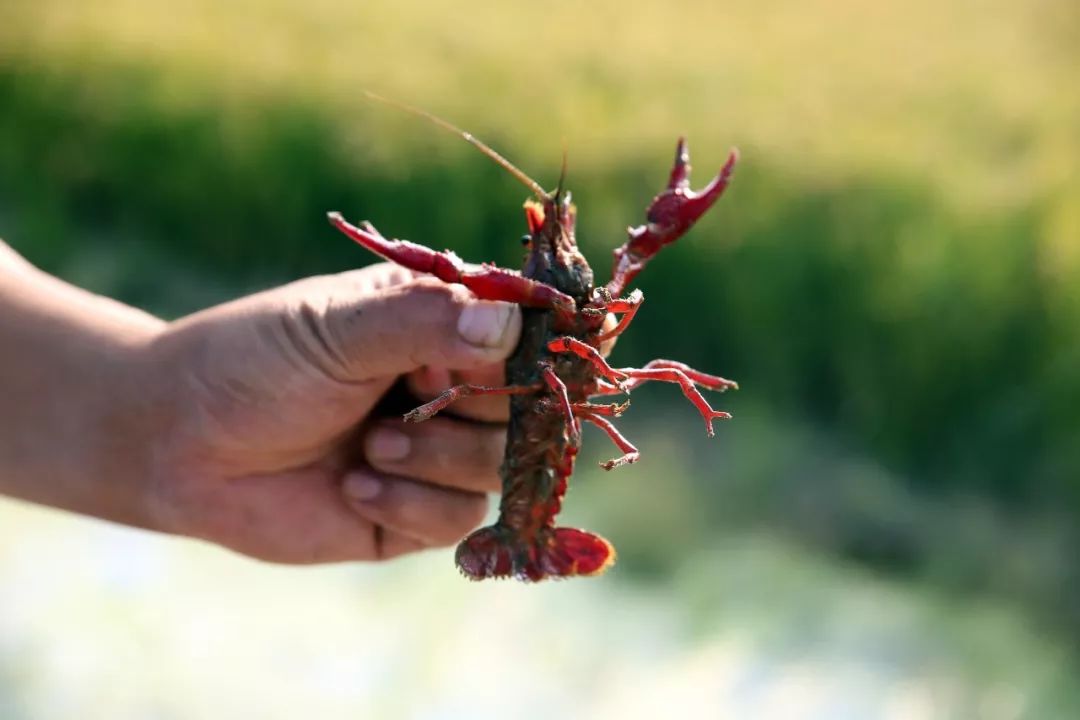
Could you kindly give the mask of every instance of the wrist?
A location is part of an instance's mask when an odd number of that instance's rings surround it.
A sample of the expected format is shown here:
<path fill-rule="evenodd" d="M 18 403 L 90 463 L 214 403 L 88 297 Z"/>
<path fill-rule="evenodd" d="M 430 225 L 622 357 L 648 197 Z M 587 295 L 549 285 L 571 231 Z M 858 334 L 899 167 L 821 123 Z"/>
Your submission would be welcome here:
<path fill-rule="evenodd" d="M 33 268 L 9 253 L 0 266 L 0 303 L 5 309 L 0 322 L 0 436 L 0 494 L 137 526 L 150 527 L 146 510 L 144 430 L 140 422 L 145 420 L 141 360 L 146 348 L 165 323 L 142 312 L 74 288 Z"/>
<path fill-rule="evenodd" d="M 85 444 L 86 470 L 81 477 L 85 487 L 95 493 L 95 499 L 84 498 L 82 506 L 71 509 L 125 524 L 164 532 L 156 508 L 158 468 L 158 446 L 166 414 L 162 400 L 164 389 L 170 385 L 152 358 L 151 349 L 156 338 L 162 331 L 162 325 L 154 329 L 144 327 L 135 335 L 129 334 L 106 343 L 99 351 L 97 372 L 97 390 L 86 407 L 87 436 Z"/>

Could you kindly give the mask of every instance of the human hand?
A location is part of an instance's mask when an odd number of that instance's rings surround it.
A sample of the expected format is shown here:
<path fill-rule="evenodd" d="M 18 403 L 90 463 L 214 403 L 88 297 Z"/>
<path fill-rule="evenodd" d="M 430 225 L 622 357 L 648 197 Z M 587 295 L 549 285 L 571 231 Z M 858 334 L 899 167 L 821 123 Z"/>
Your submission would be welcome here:
<path fill-rule="evenodd" d="M 453 544 L 480 522 L 487 508 L 486 492 L 498 489 L 497 469 L 505 443 L 506 398 L 471 398 L 455 406 L 455 413 L 415 425 L 375 414 L 377 403 L 402 375 L 422 403 L 454 383 L 502 384 L 504 359 L 512 352 L 520 332 L 520 311 L 514 305 L 476 300 L 468 290 L 384 264 L 338 275 L 310 278 L 201 312 L 171 324 L 150 345 L 132 380 L 145 396 L 137 433 L 143 440 L 150 526 L 164 531 L 201 538 L 265 560 L 294 563 L 387 559 L 424 548 Z"/>

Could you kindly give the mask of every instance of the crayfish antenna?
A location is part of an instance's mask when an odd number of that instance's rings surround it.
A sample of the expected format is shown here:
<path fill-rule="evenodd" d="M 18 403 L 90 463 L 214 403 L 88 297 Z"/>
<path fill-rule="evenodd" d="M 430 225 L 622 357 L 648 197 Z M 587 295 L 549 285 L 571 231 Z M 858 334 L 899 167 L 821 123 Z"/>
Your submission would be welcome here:
<path fill-rule="evenodd" d="M 568 168 L 568 153 L 564 140 L 560 173 L 558 184 L 554 193 L 555 197 L 559 198 L 563 191 L 565 184 Z"/>
<path fill-rule="evenodd" d="M 470 133 L 435 115 L 417 107 L 395 100 L 384 97 L 366 89 L 362 92 L 370 99 L 389 105 L 403 111 L 423 118 L 450 132 L 458 135 L 478 149 L 510 173 L 527 187 L 542 201 L 549 199 L 549 194 L 535 181 L 496 151 Z"/>

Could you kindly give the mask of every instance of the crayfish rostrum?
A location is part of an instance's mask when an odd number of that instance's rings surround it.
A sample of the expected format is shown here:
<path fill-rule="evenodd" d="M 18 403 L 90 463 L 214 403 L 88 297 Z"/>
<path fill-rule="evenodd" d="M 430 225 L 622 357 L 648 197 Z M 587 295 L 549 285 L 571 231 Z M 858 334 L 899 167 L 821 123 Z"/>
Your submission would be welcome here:
<path fill-rule="evenodd" d="M 536 197 L 525 202 L 527 252 L 522 271 L 466 264 L 450 251 L 440 252 L 407 241 L 386 239 L 369 223 L 353 227 L 337 212 L 328 213 L 330 222 L 360 245 L 387 260 L 468 288 L 479 298 L 519 303 L 524 311 L 521 341 L 506 364 L 506 387 L 460 385 L 451 388 L 432 401 L 405 414 L 406 421 L 425 421 L 460 398 L 483 394 L 510 396 L 511 410 L 505 454 L 500 470 L 503 486 L 499 517 L 494 525 L 474 531 L 457 546 L 456 562 L 463 575 L 475 580 L 513 576 L 526 581 L 599 574 L 614 562 L 615 550 L 607 540 L 583 530 L 554 526 L 579 449 L 582 420 L 596 425 L 608 435 L 623 454 L 601 465 L 607 470 L 639 460 L 639 452 L 611 423 L 630 403 L 591 403 L 592 398 L 626 395 L 645 381 L 675 382 L 703 417 L 708 435 L 713 436 L 713 419 L 730 419 L 730 414 L 713 409 L 697 388 L 720 391 L 738 387 L 735 382 L 697 371 L 673 360 L 653 360 L 641 368 L 614 368 L 607 363 L 598 348 L 625 330 L 644 300 L 639 289 L 624 295 L 627 286 L 661 248 L 680 238 L 718 199 L 729 182 L 738 154 L 733 150 L 718 175 L 700 192 L 689 188 L 689 157 L 685 140 L 679 139 L 667 187 L 649 204 L 644 225 L 628 228 L 628 242 L 615 250 L 612 279 L 600 287 L 575 241 L 575 208 L 561 182 L 554 192 L 547 191 L 476 138 L 429 114 L 409 108 L 458 133 L 496 160 L 530 188 Z M 621 316 L 614 327 L 604 326 L 608 314 Z"/>

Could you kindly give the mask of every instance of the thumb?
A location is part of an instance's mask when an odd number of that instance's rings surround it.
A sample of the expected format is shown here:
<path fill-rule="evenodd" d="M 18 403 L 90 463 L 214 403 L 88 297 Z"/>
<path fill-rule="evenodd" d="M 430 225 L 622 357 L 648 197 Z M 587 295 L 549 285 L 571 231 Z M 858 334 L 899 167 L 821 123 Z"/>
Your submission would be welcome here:
<path fill-rule="evenodd" d="M 479 300 L 463 286 L 445 284 L 433 278 L 418 278 L 409 282 L 359 294 L 349 289 L 349 272 L 338 277 L 343 284 L 332 296 L 326 307 L 324 321 L 328 336 L 337 342 L 344 375 L 356 381 L 403 374 L 427 365 L 459 370 L 481 367 L 506 359 L 517 344 L 521 330 L 521 313 L 518 306 L 510 303 Z"/>
<path fill-rule="evenodd" d="M 478 300 L 463 286 L 446 285 L 430 277 L 418 278 L 393 266 L 382 265 L 330 276 L 314 277 L 208 309 L 174 322 L 156 342 L 148 364 L 157 372 L 170 369 L 179 382 L 154 384 L 196 419 L 194 435 L 214 445 L 235 451 L 270 448 L 275 453 L 267 460 L 259 459 L 259 468 L 301 464 L 293 453 L 302 448 L 304 462 L 364 416 L 396 377 L 427 365 L 456 369 L 478 368 L 501 361 L 511 354 L 521 332 L 521 310 L 514 304 Z"/>

